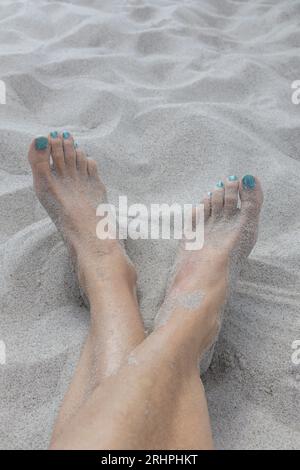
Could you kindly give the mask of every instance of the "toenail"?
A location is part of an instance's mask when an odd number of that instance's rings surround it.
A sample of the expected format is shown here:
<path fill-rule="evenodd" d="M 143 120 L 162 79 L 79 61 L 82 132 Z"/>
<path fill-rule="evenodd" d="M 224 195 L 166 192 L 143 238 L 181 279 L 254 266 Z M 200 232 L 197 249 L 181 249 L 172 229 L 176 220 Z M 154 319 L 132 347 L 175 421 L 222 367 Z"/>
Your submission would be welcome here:
<path fill-rule="evenodd" d="M 224 184 L 221 180 L 217 182 L 216 187 L 219 188 L 224 188 Z"/>
<path fill-rule="evenodd" d="M 256 185 L 256 183 L 255 178 L 251 175 L 245 175 L 242 180 L 243 188 L 246 189 L 254 189 Z"/>
<path fill-rule="evenodd" d="M 70 133 L 68 131 L 64 131 L 63 134 L 62 133 L 64 139 L 68 139 L 70 137 Z"/>
<path fill-rule="evenodd" d="M 228 175 L 228 180 L 231 181 L 237 181 L 238 180 L 237 176 L 233 175 L 229 176 Z"/>
<path fill-rule="evenodd" d="M 56 131 L 54 131 L 50 133 L 51 138 L 55 138 L 54 139 L 58 137 L 58 132 Z"/>
<path fill-rule="evenodd" d="M 79 146 L 79 145 L 76 141 L 74 144 L 75 149 L 76 148 L 80 147 Z"/>
<path fill-rule="evenodd" d="M 207 194 L 209 198 L 210 197 L 212 196 L 212 192 L 208 192 Z"/>
<path fill-rule="evenodd" d="M 47 138 L 42 136 L 35 139 L 35 146 L 36 150 L 43 150 L 47 149 L 48 145 L 48 140 Z"/>

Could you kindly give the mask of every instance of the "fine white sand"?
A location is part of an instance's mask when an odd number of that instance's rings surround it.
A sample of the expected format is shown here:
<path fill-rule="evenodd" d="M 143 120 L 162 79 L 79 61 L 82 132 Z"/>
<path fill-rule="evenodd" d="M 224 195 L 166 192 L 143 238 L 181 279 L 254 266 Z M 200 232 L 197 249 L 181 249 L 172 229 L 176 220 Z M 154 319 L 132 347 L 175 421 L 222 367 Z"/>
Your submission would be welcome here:
<path fill-rule="evenodd" d="M 65 249 L 54 228 L 34 196 L 26 153 L 31 139 L 50 130 L 68 130 L 74 133 L 78 141 L 99 164 L 112 202 L 117 202 L 119 194 L 129 196 L 129 202 L 160 203 L 164 202 L 195 203 L 220 179 L 230 174 L 257 174 L 262 180 L 265 196 L 259 240 L 226 311 L 223 327 L 212 364 L 204 378 L 217 448 L 300 448 L 299 413 L 300 367 L 291 362 L 292 342 L 300 337 L 300 105 L 292 104 L 292 82 L 300 78 L 300 5 L 298 0 L 127 0 L 56 0 L 2 0 L 0 12 L 0 78 L 7 84 L 7 105 L 0 105 L 0 338 L 7 345 L 7 365 L 0 368 L 0 448 L 46 448 L 54 418 L 73 371 L 88 325 L 88 314 L 75 289 Z M 139 297 L 146 325 L 150 328 L 162 298 L 175 253 L 175 245 L 171 241 L 145 241 L 128 242 L 129 253 L 139 272 Z"/>

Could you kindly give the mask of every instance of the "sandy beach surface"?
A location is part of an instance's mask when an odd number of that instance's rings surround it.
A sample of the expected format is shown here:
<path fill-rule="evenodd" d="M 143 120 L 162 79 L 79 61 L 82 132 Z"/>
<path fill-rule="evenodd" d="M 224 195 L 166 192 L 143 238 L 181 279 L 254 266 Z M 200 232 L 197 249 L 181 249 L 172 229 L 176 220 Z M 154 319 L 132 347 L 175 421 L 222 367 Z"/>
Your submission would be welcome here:
<path fill-rule="evenodd" d="M 74 283 L 64 245 L 34 195 L 30 170 L 26 157 L 30 139 L 53 130 L 68 130 L 98 163 L 112 202 L 117 203 L 119 195 L 127 195 L 130 203 L 196 203 L 219 180 L 229 175 L 257 174 L 261 179 L 266 194 L 259 239 L 227 307 L 222 329 L 211 366 L 204 377 L 217 449 L 300 448 L 300 366 L 292 363 L 292 344 L 300 334 L 300 106 L 292 102 L 292 83 L 300 78 L 300 4 L 298 0 L 131 0 L 67 0 L 63 1 L 27 0 L 2 0 L 0 10 L 0 79 L 6 84 L 6 104 L 0 104 L 0 340 L 6 343 L 6 365 L 0 365 L 0 448 L 42 449 L 47 447 L 54 418 L 72 374 L 87 330 L 89 317 Z M 139 298 L 146 327 L 150 329 L 163 296 L 176 249 L 174 241 L 128 241 L 127 249 L 139 272 Z"/>

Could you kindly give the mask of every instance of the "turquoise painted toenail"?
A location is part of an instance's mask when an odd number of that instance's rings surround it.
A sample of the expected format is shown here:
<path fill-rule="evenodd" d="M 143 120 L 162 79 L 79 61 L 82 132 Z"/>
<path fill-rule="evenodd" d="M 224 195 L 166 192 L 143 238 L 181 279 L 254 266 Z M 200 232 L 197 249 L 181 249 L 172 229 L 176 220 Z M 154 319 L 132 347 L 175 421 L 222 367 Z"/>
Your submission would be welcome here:
<path fill-rule="evenodd" d="M 48 145 L 48 140 L 47 138 L 42 136 L 35 139 L 35 146 L 36 150 L 43 150 L 47 149 Z"/>
<path fill-rule="evenodd" d="M 222 181 L 218 181 L 216 185 L 217 188 L 224 188 L 224 183 Z"/>
<path fill-rule="evenodd" d="M 58 137 L 58 132 L 56 131 L 54 131 L 50 133 L 50 136 L 55 139 L 56 138 Z"/>
<path fill-rule="evenodd" d="M 229 176 L 228 175 L 228 180 L 231 181 L 237 181 L 238 177 L 237 179 L 237 176 L 233 175 Z"/>
<path fill-rule="evenodd" d="M 256 184 L 255 178 L 251 175 L 245 175 L 242 180 L 243 188 L 246 189 L 251 189 L 251 190 L 255 188 Z"/>
<path fill-rule="evenodd" d="M 68 131 L 64 131 L 63 134 L 62 133 L 64 139 L 68 139 L 70 137 L 70 133 Z"/>
<path fill-rule="evenodd" d="M 208 192 L 207 194 L 210 198 L 212 196 L 212 192 Z"/>

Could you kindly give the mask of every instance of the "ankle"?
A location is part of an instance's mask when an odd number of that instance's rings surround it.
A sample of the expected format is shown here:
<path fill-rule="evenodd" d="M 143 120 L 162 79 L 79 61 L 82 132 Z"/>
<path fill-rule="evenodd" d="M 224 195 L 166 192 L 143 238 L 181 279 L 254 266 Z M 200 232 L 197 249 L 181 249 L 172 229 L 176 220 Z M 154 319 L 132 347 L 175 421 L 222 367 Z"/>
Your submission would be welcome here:
<path fill-rule="evenodd" d="M 80 285 L 87 296 L 91 305 L 96 304 L 97 306 L 110 303 L 112 298 L 131 298 L 136 299 L 136 290 L 137 276 L 135 268 L 129 259 L 122 252 L 116 253 L 107 260 L 106 259 L 98 260 L 98 263 L 88 263 L 85 267 L 81 265 L 77 272 Z"/>
<path fill-rule="evenodd" d="M 228 281 L 229 253 L 224 251 L 219 252 L 215 249 L 211 250 L 208 248 L 202 254 L 202 264 L 206 264 L 206 270 L 199 274 L 199 267 L 197 257 L 197 255 L 185 260 L 182 264 L 178 266 L 169 293 L 191 292 L 199 290 L 206 294 L 212 292 L 217 285 Z"/>
<path fill-rule="evenodd" d="M 226 284 L 224 280 L 217 282 L 215 286 L 201 295 L 200 298 L 191 296 L 183 297 L 169 297 L 162 308 L 166 310 L 162 312 L 163 316 L 161 321 L 158 315 L 157 326 L 161 333 L 169 336 L 169 343 L 174 352 L 184 358 L 183 364 L 187 357 L 192 358 L 191 363 L 198 364 L 199 359 L 203 354 L 211 345 L 217 335 L 220 328 L 220 321 L 226 298 Z"/>

